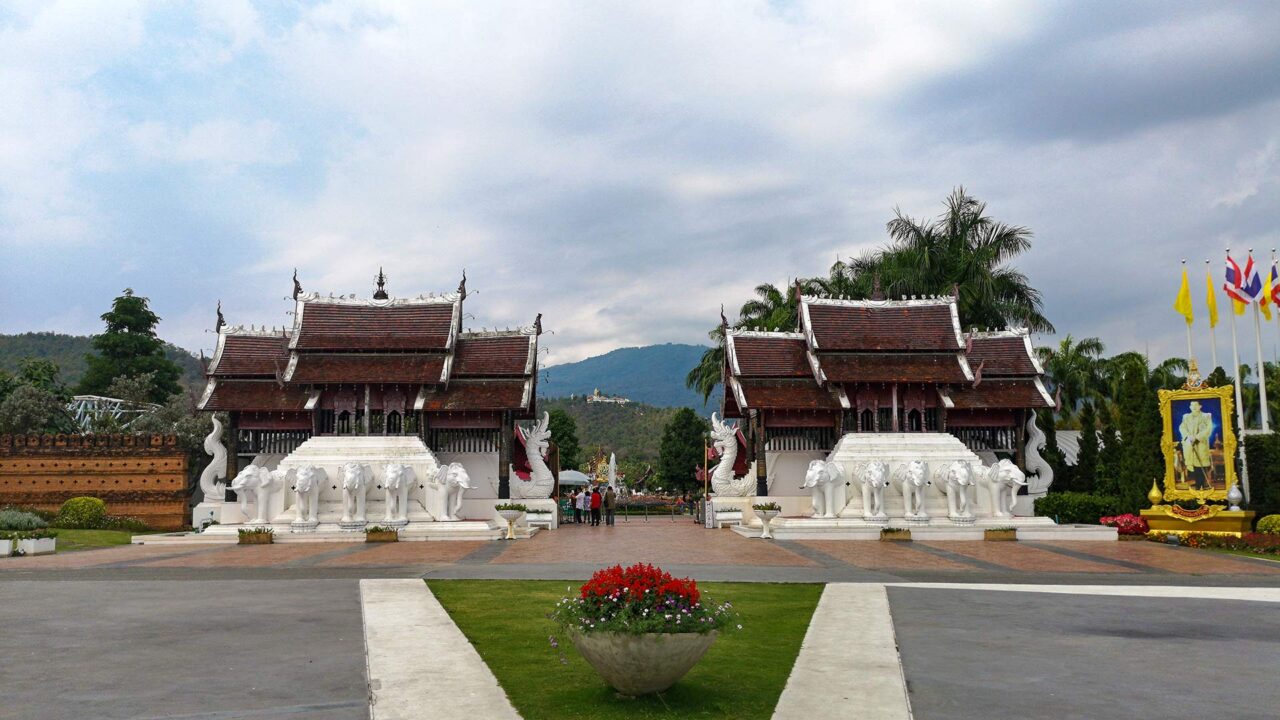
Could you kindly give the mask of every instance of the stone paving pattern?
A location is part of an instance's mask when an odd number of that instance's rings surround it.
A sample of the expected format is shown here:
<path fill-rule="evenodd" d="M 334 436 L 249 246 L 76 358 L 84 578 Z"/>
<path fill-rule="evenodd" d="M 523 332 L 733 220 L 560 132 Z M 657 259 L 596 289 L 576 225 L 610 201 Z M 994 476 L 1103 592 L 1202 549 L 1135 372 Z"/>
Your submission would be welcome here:
<path fill-rule="evenodd" d="M 471 576 L 522 577 L 530 573 L 574 577 L 606 564 L 641 562 L 711 570 L 720 578 L 738 568 L 746 579 L 812 580 L 827 575 L 846 579 L 866 574 L 924 579 L 933 576 L 972 582 L 976 575 L 1036 576 L 1044 574 L 1094 576 L 1104 582 L 1146 583 L 1159 576 L 1229 575 L 1265 581 L 1280 576 L 1280 563 L 1144 542 L 926 542 L 904 543 L 822 540 L 772 542 L 742 537 L 728 530 L 706 530 L 689 522 L 658 521 L 597 528 L 573 525 L 526 540 L 498 544 L 484 541 L 386 543 L 301 543 L 249 546 L 223 545 L 132 545 L 44 556 L 0 559 L 0 576 L 111 569 L 127 576 L 130 571 L 167 569 L 204 570 L 313 570 L 380 571 L 379 575 L 419 576 L 465 568 Z"/>

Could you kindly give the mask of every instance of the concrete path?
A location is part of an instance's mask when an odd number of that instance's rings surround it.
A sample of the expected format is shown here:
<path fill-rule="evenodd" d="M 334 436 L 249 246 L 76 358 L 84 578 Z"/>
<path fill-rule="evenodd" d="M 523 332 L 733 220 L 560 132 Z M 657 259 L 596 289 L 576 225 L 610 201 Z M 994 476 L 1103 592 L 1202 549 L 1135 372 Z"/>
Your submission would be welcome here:
<path fill-rule="evenodd" d="M 776 720 L 811 720 L 828 717 L 855 717 L 870 720 L 910 720 L 911 712 L 886 591 L 881 584 L 831 584 L 826 586 L 811 621 L 800 651 L 773 715 Z"/>
<path fill-rule="evenodd" d="M 889 587 L 908 587 L 918 589 L 968 590 L 1103 596 L 1253 601 L 1280 603 L 1280 588 L 1250 587 L 1141 586 L 1059 585 L 969 583 L 888 583 Z"/>
<path fill-rule="evenodd" d="M 370 715 L 373 720 L 495 720 L 519 718 L 493 674 L 421 579 L 360 580 L 370 695 Z"/>

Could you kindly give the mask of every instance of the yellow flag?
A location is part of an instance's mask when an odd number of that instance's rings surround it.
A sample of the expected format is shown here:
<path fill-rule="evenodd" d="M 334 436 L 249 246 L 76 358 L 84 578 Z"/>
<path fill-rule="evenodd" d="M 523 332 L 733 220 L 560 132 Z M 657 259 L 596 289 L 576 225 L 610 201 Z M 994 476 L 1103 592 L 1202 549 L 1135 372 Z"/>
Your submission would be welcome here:
<path fill-rule="evenodd" d="M 1188 326 L 1192 326 L 1194 318 L 1189 284 L 1187 272 L 1184 267 L 1181 286 L 1173 306 L 1178 313 L 1184 316 Z"/>
<path fill-rule="evenodd" d="M 1208 270 L 1206 272 L 1206 302 L 1208 313 L 1210 327 L 1215 328 L 1218 321 L 1218 315 L 1216 301 L 1216 295 L 1212 278 Z"/>
<path fill-rule="evenodd" d="M 1259 307 L 1262 314 L 1268 322 L 1272 319 L 1270 301 L 1272 290 L 1272 280 L 1268 272 L 1264 287 L 1264 292 L 1262 296 L 1258 301 Z"/>

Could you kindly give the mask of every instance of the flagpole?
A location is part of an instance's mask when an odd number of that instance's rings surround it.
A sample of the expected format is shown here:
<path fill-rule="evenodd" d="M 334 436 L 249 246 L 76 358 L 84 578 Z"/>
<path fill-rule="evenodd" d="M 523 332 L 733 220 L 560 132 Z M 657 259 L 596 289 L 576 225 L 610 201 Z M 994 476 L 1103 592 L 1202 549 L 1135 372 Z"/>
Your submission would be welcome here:
<path fill-rule="evenodd" d="M 1211 340 L 1211 346 L 1212 366 L 1210 369 L 1211 372 L 1218 367 L 1216 336 L 1216 322 L 1210 322 Z M 1206 259 L 1206 269 L 1207 275 L 1211 276 L 1210 264 L 1210 260 Z M 1212 285 L 1210 284 L 1210 292 L 1212 292 Z"/>
<path fill-rule="evenodd" d="M 1192 325 L 1190 319 L 1186 323 L 1187 353 L 1187 357 L 1188 367 L 1194 364 L 1194 360 L 1192 346 Z M 1187 285 L 1187 289 L 1188 299 L 1190 295 L 1189 280 L 1187 277 L 1186 264 L 1186 258 L 1182 259 L 1184 281 Z"/>
<path fill-rule="evenodd" d="M 1246 501 L 1248 504 L 1250 495 L 1248 466 L 1245 455 L 1245 445 L 1243 441 L 1245 429 L 1242 395 L 1241 366 L 1239 357 L 1236 324 L 1236 301 L 1227 293 L 1230 306 L 1233 364 L 1232 376 L 1234 378 L 1237 420 L 1240 440 L 1239 449 L 1241 464 L 1241 480 Z M 1225 254 L 1230 261 L 1230 251 L 1228 247 Z"/>

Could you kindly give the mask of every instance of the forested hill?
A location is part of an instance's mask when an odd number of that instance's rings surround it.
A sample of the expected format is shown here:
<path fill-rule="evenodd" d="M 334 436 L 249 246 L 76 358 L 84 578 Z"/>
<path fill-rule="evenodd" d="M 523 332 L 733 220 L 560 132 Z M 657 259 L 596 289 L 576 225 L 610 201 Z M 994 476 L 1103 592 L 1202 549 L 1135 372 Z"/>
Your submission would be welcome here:
<path fill-rule="evenodd" d="M 29 357 L 53 361 L 59 366 L 63 382 L 72 387 L 79 381 L 86 368 L 84 355 L 94 353 L 90 337 L 46 332 L 34 332 L 11 335 L 0 334 L 0 369 L 15 372 L 19 369 L 24 358 Z M 166 354 L 183 370 L 183 383 L 193 387 L 200 387 L 204 384 L 203 372 L 199 359 L 186 351 L 173 345 L 166 345 Z"/>
<path fill-rule="evenodd" d="M 561 408 L 575 420 L 583 459 L 587 459 L 599 449 L 617 454 L 620 461 L 626 460 L 657 465 L 663 427 L 675 412 L 677 408 L 666 408 L 637 403 L 622 405 L 603 403 L 587 403 L 582 397 L 572 400 L 566 398 L 538 399 L 539 412 Z"/>
<path fill-rule="evenodd" d="M 634 401 L 660 407 L 691 407 L 705 415 L 719 402 L 714 395 L 710 404 L 705 404 L 699 394 L 685 387 L 685 377 L 698 362 L 707 348 L 703 346 L 680 344 L 664 344 L 641 347 L 623 348 L 577 362 L 543 368 L 539 380 L 538 395 L 549 398 L 588 395 L 598 388 L 602 394 L 627 397 Z"/>

